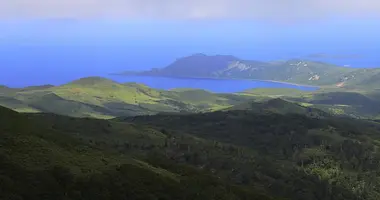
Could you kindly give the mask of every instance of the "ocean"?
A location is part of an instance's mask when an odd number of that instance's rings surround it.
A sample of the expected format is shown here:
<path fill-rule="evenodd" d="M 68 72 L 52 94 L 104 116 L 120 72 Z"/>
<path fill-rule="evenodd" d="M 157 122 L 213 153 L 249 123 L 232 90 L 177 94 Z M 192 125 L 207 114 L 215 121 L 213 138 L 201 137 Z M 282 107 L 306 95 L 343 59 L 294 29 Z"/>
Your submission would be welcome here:
<path fill-rule="evenodd" d="M 142 83 L 150 87 L 158 89 L 163 89 L 168 90 L 176 88 L 194 88 L 206 90 L 211 92 L 222 93 L 242 92 L 242 91 L 255 88 L 293 88 L 302 90 L 311 91 L 317 89 L 316 87 L 300 86 L 296 85 L 279 83 L 275 82 L 261 81 L 239 80 L 210 79 L 192 78 L 177 78 L 159 77 L 137 76 L 116 76 L 109 76 L 107 77 L 119 82 L 124 83 L 133 82 L 138 83 Z"/>
<path fill-rule="evenodd" d="M 237 92 L 251 88 L 264 87 L 297 87 L 301 89 L 309 89 L 307 88 L 291 85 L 276 83 L 258 81 L 236 80 L 183 79 L 148 77 L 125 77 L 107 76 L 111 73 L 132 70 L 146 70 L 152 68 L 158 68 L 166 66 L 178 58 L 200 52 L 208 54 L 225 54 L 234 55 L 240 58 L 246 59 L 267 61 L 272 60 L 299 58 L 319 51 L 310 49 L 306 50 L 300 49 L 296 51 L 286 51 L 285 48 L 272 50 L 261 51 L 257 48 L 237 47 L 232 48 L 212 46 L 212 47 L 197 48 L 168 46 L 164 48 L 159 46 L 152 47 L 114 46 L 109 46 L 105 47 L 99 46 L 84 46 L 62 45 L 58 46 L 50 45 L 25 45 L 21 46 L 17 45 L 9 46 L 0 46 L 0 85 L 5 85 L 11 87 L 23 87 L 35 85 L 42 85 L 46 84 L 59 85 L 84 77 L 93 76 L 101 76 L 113 79 L 119 82 L 133 82 L 142 83 L 154 88 L 164 89 L 181 88 L 196 88 L 203 89 L 215 92 Z M 325 61 L 340 65 L 348 65 L 352 67 L 380 67 L 380 61 L 373 50 L 366 52 L 360 52 L 363 57 L 352 59 L 330 59 L 326 58 L 317 60 Z"/>

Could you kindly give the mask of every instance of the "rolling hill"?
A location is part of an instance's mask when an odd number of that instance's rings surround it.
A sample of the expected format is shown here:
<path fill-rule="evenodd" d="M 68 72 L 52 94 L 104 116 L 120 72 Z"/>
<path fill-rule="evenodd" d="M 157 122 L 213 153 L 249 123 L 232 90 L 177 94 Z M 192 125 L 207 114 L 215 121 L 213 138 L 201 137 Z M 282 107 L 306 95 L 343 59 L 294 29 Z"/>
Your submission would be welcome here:
<path fill-rule="evenodd" d="M 251 185 L 259 184 L 270 193 L 296 200 L 307 199 L 376 199 L 380 197 L 376 187 L 369 186 L 376 183 L 374 174 L 378 169 L 378 161 L 370 160 L 366 161 L 365 155 L 379 156 L 376 149 L 378 138 L 379 124 L 346 118 L 336 118 L 332 117 L 320 118 L 309 117 L 301 114 L 286 114 L 275 112 L 258 113 L 250 110 L 232 110 L 192 115 L 171 115 L 139 116 L 131 118 L 119 118 L 117 121 L 151 127 L 161 130 L 175 139 L 176 143 L 168 143 L 168 146 L 175 145 L 186 154 L 167 154 L 181 163 L 188 163 L 213 170 L 222 177 L 244 184 Z M 204 140 L 213 141 L 213 148 L 220 149 L 225 157 L 209 149 L 203 148 Z M 363 182 L 363 187 L 372 191 L 368 193 L 352 188 L 357 186 L 359 180 Z M 198 138 L 193 145 L 190 138 L 194 136 Z M 177 141 L 183 139 L 183 143 Z"/>
<path fill-rule="evenodd" d="M 268 80 L 285 82 L 299 84 L 321 86 L 344 87 L 358 87 L 370 89 L 379 87 L 378 76 L 380 76 L 380 68 L 368 69 L 358 69 L 338 66 L 326 63 L 300 59 L 294 59 L 283 61 L 266 62 L 245 60 L 228 55 L 217 55 L 211 56 L 203 54 L 195 54 L 193 55 L 177 59 L 176 61 L 166 67 L 155 69 L 149 71 L 121 73 L 126 75 L 131 74 L 136 75 L 159 76 L 180 77 L 203 78 L 247 79 Z"/>
<path fill-rule="evenodd" d="M 38 112 L 53 113 L 76 117 L 90 117 L 106 119 L 122 116 L 150 115 L 160 113 L 193 113 L 214 111 L 234 108 L 253 108 L 268 100 L 280 98 L 299 106 L 307 107 L 307 109 L 317 108 L 331 114 L 359 118 L 367 118 L 380 119 L 380 113 L 380 92 L 376 90 L 371 90 L 340 88 L 325 88 L 315 91 L 306 91 L 284 88 L 258 88 L 233 94 L 218 94 L 199 89 L 185 89 L 159 90 L 137 83 L 118 83 L 111 80 L 99 77 L 87 77 L 59 86 L 39 86 L 23 88 L 13 88 L 1 87 L 0 92 L 0 105 L 7 107 L 20 112 Z M 261 106 L 256 110 L 263 110 Z"/>
<path fill-rule="evenodd" d="M 252 102 L 252 101 L 241 104 L 225 109 L 226 111 L 237 110 L 242 110 L 254 112 L 259 114 L 262 113 L 266 113 L 289 114 L 298 114 L 307 116 L 315 118 L 321 118 L 330 117 L 331 115 L 327 112 L 317 109 L 313 107 L 302 106 L 302 105 L 297 103 L 291 102 L 278 98 L 274 98 L 266 101 L 256 102 Z"/>
<path fill-rule="evenodd" d="M 264 193 L 250 189 L 246 186 L 240 186 L 220 179 L 213 174 L 206 171 L 202 171 L 194 167 L 177 164 L 169 160 L 165 160 L 165 168 L 158 166 L 161 158 L 149 156 L 152 163 L 136 158 L 132 152 L 141 149 L 140 144 L 159 143 L 165 135 L 149 139 L 149 133 L 145 133 L 127 124 L 119 126 L 115 123 L 102 120 L 86 119 L 78 119 L 48 114 L 20 114 L 0 106 L 0 199 L 19 199 L 32 200 L 36 199 L 97 200 L 139 199 L 143 200 L 154 199 L 172 200 L 191 199 L 234 199 L 238 200 L 251 199 L 276 200 Z M 131 151 L 122 153 L 115 146 L 115 140 L 122 138 L 124 147 L 131 141 Z M 147 136 L 143 141 L 134 139 L 135 134 Z"/>
<path fill-rule="evenodd" d="M 0 106 L 0 169 L 1 199 L 120 199 L 200 199 L 273 200 L 277 199 L 314 200 L 324 199 L 339 200 L 377 200 L 380 196 L 378 176 L 380 156 L 378 151 L 380 136 L 380 123 L 344 118 L 335 118 L 330 116 L 319 118 L 305 115 L 301 112 L 278 112 L 271 109 L 266 112 L 255 112 L 255 110 L 231 110 L 197 114 L 183 115 L 162 114 L 149 116 L 122 117 L 111 120 L 84 118 L 76 118 L 45 113 L 21 114 Z M 280 99 L 274 99 L 267 102 L 266 107 L 297 106 Z"/>
<path fill-rule="evenodd" d="M 176 90 L 166 91 L 153 89 L 141 84 L 133 83 L 118 83 L 111 80 L 99 77 L 87 77 L 59 86 L 43 86 L 23 88 L 9 88 L 3 87 L 0 91 L 0 105 L 20 111 L 27 112 L 48 112 L 77 117 L 113 118 L 119 116 L 131 116 L 149 114 L 153 114 L 161 112 L 195 112 L 215 110 L 228 107 L 243 102 L 248 99 L 252 99 L 252 97 L 244 96 L 237 94 L 217 94 L 202 90 L 193 89 L 189 90 Z"/>
<path fill-rule="evenodd" d="M 369 119 L 373 118 L 378 119 L 380 116 L 380 99 L 376 97 L 378 97 L 380 93 L 377 91 L 363 91 L 357 92 L 341 90 L 342 91 L 329 91 L 310 93 L 299 96 L 287 97 L 283 97 L 290 101 L 297 102 L 303 105 L 320 109 L 324 111 L 335 115 L 355 117 L 356 118 L 365 118 Z"/>

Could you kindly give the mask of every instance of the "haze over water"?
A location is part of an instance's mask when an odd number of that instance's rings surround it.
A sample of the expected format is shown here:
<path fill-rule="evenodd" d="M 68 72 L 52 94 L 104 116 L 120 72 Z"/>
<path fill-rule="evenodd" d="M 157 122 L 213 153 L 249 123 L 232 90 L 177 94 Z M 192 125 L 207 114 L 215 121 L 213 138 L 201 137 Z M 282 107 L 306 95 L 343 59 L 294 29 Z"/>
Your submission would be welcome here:
<path fill-rule="evenodd" d="M 37 19 L 0 18 L 0 84 L 18 87 L 46 84 L 62 84 L 75 79 L 88 76 L 104 76 L 110 73 L 131 70 L 142 70 L 166 66 L 178 58 L 196 53 L 233 55 L 242 59 L 266 61 L 298 58 L 325 61 L 340 65 L 348 65 L 352 67 L 380 67 L 378 52 L 380 52 L 380 22 L 379 18 L 339 17 L 288 23 L 272 23 L 256 18 L 251 20 L 242 18 L 228 19 L 228 17 L 215 20 L 205 19 L 184 20 L 171 18 L 165 19 L 138 20 L 125 18 L 115 19 L 55 19 L 48 16 Z M 324 57 L 307 57 L 311 54 L 324 54 Z M 332 58 L 334 56 L 342 57 L 340 59 Z M 293 16 L 299 18 L 304 17 L 297 13 L 301 16 Z"/>

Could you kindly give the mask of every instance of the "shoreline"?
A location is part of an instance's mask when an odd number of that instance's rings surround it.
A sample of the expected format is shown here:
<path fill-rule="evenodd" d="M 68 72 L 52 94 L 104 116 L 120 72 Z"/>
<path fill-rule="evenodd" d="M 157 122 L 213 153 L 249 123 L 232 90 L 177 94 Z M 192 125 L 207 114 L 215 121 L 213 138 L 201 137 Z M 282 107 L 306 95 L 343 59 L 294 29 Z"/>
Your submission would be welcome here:
<path fill-rule="evenodd" d="M 290 85 L 302 87 L 305 87 L 316 88 L 317 90 L 325 87 L 326 86 L 311 85 L 303 84 L 299 84 L 290 82 L 271 80 L 258 79 L 238 78 L 233 78 L 213 77 L 201 77 L 181 76 L 172 76 L 152 75 L 143 75 L 133 74 L 129 75 L 121 74 L 110 74 L 108 75 L 115 76 L 130 76 L 149 77 L 160 77 L 167 78 L 186 79 L 198 79 L 217 80 L 239 80 L 252 81 L 263 82 L 276 83 Z"/>

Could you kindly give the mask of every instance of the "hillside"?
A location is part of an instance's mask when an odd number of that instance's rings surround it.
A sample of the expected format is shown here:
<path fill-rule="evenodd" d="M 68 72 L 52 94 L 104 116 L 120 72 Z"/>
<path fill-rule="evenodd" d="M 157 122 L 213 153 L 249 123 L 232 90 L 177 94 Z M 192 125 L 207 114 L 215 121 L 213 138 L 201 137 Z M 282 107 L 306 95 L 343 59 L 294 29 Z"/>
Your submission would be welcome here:
<path fill-rule="evenodd" d="M 9 88 L 3 87 L 0 91 L 0 105 L 19 111 L 26 112 L 48 112 L 77 117 L 113 118 L 119 116 L 130 116 L 152 114 L 163 112 L 196 112 L 214 110 L 224 108 L 244 102 L 247 99 L 253 97 L 244 97 L 236 94 L 221 95 L 202 90 L 178 90 L 166 91 L 153 89 L 141 84 L 133 83 L 118 83 L 111 80 L 99 77 L 87 77 L 59 86 L 42 86 L 23 88 Z"/>
<path fill-rule="evenodd" d="M 162 71 L 152 71 L 148 74 L 156 75 L 177 76 L 184 76 L 187 74 L 194 77 L 207 77 L 211 76 L 213 72 L 222 70 L 226 68 L 226 64 L 233 62 L 240 59 L 233 56 L 219 55 L 212 56 L 208 56 L 203 54 L 195 54 L 190 56 L 178 59 L 173 63 L 169 65 Z"/>
<path fill-rule="evenodd" d="M 245 103 L 231 107 L 244 107 L 248 108 L 257 106 L 260 102 L 264 103 L 271 99 L 280 98 L 296 104 L 305 108 L 312 109 L 314 108 L 333 115 L 357 118 L 376 119 L 380 119 L 380 90 L 369 90 L 369 91 L 361 89 L 333 88 L 323 88 L 319 90 L 310 92 L 311 91 L 304 91 L 295 89 L 281 88 L 259 88 L 245 91 L 240 94 L 247 96 L 251 96 L 255 99 L 255 103 L 249 100 Z"/>
<path fill-rule="evenodd" d="M 133 153 L 122 153 L 106 144 L 119 135 L 127 134 L 123 139 L 133 138 L 134 127 L 126 125 L 123 126 L 126 133 L 122 133 L 109 122 L 100 120 L 82 119 L 77 119 L 46 114 L 28 115 L 22 115 L 10 110 L 0 107 L 0 189 L 0 199 L 23 199 L 27 200 L 42 199 L 90 200 L 147 199 L 179 200 L 184 199 L 240 199 L 275 200 L 261 192 L 249 190 L 244 186 L 235 185 L 219 179 L 213 174 L 188 166 L 183 166 L 165 159 L 166 169 L 157 166 L 159 161 L 159 157 L 150 156 L 151 161 L 156 160 L 154 164 L 131 157 Z M 106 135 L 112 138 L 101 143 L 92 142 Z M 143 142 L 159 141 L 146 138 Z M 138 140 L 132 145 L 139 145 Z M 130 131 L 133 137 L 127 136 Z"/>
<path fill-rule="evenodd" d="M 300 96 L 311 93 L 313 93 L 309 91 L 305 91 L 297 89 L 291 88 L 253 88 L 255 89 L 251 89 L 244 91 L 241 92 L 241 93 L 250 95 L 261 96 L 275 97 L 288 96 Z"/>
<path fill-rule="evenodd" d="M 345 84 L 347 81 L 347 87 L 350 88 L 358 88 L 366 90 L 373 89 L 371 88 L 379 89 L 380 85 L 380 71 L 379 67 L 374 69 L 360 69 L 353 72 L 349 74 L 346 74 L 344 80 Z"/>
<path fill-rule="evenodd" d="M 278 98 L 274 98 L 266 101 L 256 102 L 252 102 L 252 101 L 241 104 L 225 109 L 227 111 L 240 110 L 251 111 L 259 114 L 266 113 L 289 114 L 298 114 L 307 116 L 315 118 L 323 118 L 331 116 L 330 114 L 321 110 L 311 107 L 303 106 L 297 103 L 291 102 Z"/>
<path fill-rule="evenodd" d="M 210 56 L 202 54 L 196 54 L 178 59 L 166 67 L 148 71 L 131 73 L 135 75 L 164 76 L 177 77 L 208 78 L 243 79 L 252 79 L 278 81 L 300 84 L 322 86 L 345 87 L 359 87 L 378 88 L 379 86 L 377 77 L 380 73 L 380 69 L 359 69 L 343 67 L 321 62 L 307 60 L 295 59 L 284 61 L 265 62 L 244 60 L 228 55 L 222 55 Z M 130 71 L 124 75 L 131 75 Z"/>
<path fill-rule="evenodd" d="M 377 120 L 380 116 L 380 99 L 378 98 L 380 93 L 379 91 L 349 91 L 343 90 L 339 91 L 327 91 L 311 93 L 306 93 L 302 95 L 282 97 L 290 101 L 298 102 L 300 104 L 308 107 L 312 107 L 320 109 L 332 114 L 336 115 L 340 115 L 353 117 L 358 118 L 367 118 L 371 119 L 376 118 Z"/>
<path fill-rule="evenodd" d="M 306 199 L 329 199 L 333 200 L 344 199 L 378 199 L 380 194 L 376 173 L 380 158 L 377 150 L 380 126 L 376 123 L 362 121 L 344 118 L 316 118 L 295 114 L 260 113 L 243 110 L 208 113 L 193 115 L 170 115 L 142 116 L 130 118 L 119 118 L 118 121 L 132 123 L 156 128 L 169 135 L 172 139 L 166 144 L 179 150 L 166 155 L 180 163 L 186 163 L 212 170 L 217 174 L 230 180 L 245 185 L 260 186 L 271 194 L 297 200 Z M 211 141 L 212 146 L 206 148 L 202 146 L 207 141 Z M 199 138 L 192 141 L 192 137 Z"/>
<path fill-rule="evenodd" d="M 21 112 L 33 113 L 38 112 L 53 113 L 75 117 L 89 117 L 107 119 L 122 116 L 127 116 L 148 115 L 160 113 L 194 113 L 214 111 L 228 109 L 232 107 L 249 108 L 257 106 L 259 102 L 265 102 L 271 99 L 281 98 L 287 101 L 296 103 L 309 109 L 316 108 L 331 114 L 359 118 L 367 118 L 380 119 L 380 92 L 375 90 L 340 88 L 324 88 L 314 91 L 304 91 L 296 89 L 284 88 L 259 88 L 248 90 L 233 94 L 220 94 L 198 89 L 186 89 L 160 90 L 154 89 L 142 84 L 134 83 L 118 83 L 111 80 L 99 77 L 87 77 L 59 86 L 52 86 L 48 85 L 23 88 L 10 88 L 4 87 L 0 88 L 0 105 Z"/>
<path fill-rule="evenodd" d="M 20 114 L 0 106 L 0 153 L 2 189 L 0 199 L 99 199 L 182 199 L 254 199 L 261 200 L 272 199 L 317 200 L 321 199 L 342 200 L 377 200 L 380 196 L 380 183 L 377 178 L 380 162 L 379 146 L 380 124 L 359 120 L 327 117 L 317 118 L 301 114 L 293 114 L 270 111 L 263 113 L 246 110 L 236 110 L 187 115 L 165 115 L 125 117 L 112 120 L 74 118 L 50 114 Z M 290 104 L 285 101 L 275 98 L 267 104 L 276 107 Z"/>

